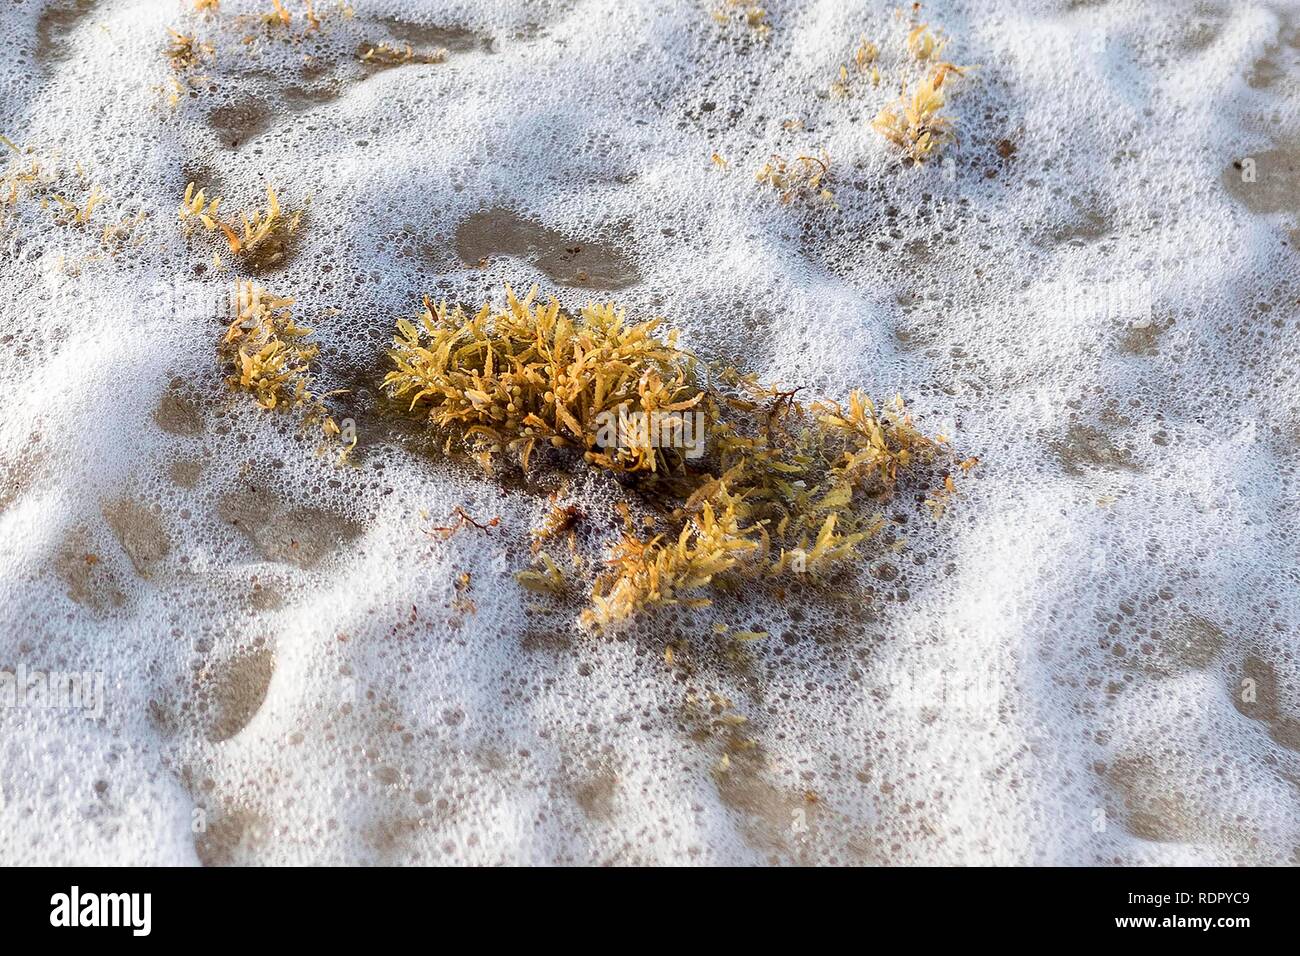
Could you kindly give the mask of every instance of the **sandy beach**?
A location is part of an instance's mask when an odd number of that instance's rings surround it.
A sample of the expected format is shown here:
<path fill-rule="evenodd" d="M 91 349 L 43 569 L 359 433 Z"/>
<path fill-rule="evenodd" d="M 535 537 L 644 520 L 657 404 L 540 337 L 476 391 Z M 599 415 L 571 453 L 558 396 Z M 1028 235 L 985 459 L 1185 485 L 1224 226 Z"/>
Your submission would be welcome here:
<path fill-rule="evenodd" d="M 919 6 L 840 0 L 267 1 L 13 0 L 0 7 L 0 691 L 0 859 L 11 864 L 526 864 L 1107 865 L 1300 863 L 1300 375 L 1300 9 L 1294 3 L 938 0 Z M 666 430 L 653 447 L 592 436 L 620 388 L 638 409 L 699 416 L 699 447 Z"/>

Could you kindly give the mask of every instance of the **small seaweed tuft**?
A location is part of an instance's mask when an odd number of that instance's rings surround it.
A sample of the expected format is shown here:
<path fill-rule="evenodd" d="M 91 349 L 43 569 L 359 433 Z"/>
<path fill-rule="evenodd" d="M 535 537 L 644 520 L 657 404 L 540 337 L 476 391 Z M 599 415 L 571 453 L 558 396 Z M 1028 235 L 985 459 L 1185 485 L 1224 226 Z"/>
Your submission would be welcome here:
<path fill-rule="evenodd" d="M 96 211 L 105 205 L 107 197 L 97 184 L 92 182 L 86 169 L 78 162 L 68 165 L 59 161 L 56 155 L 47 157 L 39 154 L 33 147 L 21 148 L 7 137 L 0 135 L 0 142 L 10 153 L 1 154 L 7 161 L 0 169 L 0 218 L 0 225 L 6 225 L 10 216 L 18 217 L 22 206 L 35 207 L 50 214 L 54 222 L 61 226 L 85 227 L 94 218 Z"/>
<path fill-rule="evenodd" d="M 914 26 L 909 32 L 906 41 L 906 47 L 909 54 L 919 62 L 935 62 L 948 42 L 946 37 L 937 36 L 930 30 L 928 24 L 923 23 Z"/>
<path fill-rule="evenodd" d="M 914 162 L 923 163 L 946 143 L 955 139 L 954 126 L 951 119 L 941 113 L 946 101 L 942 86 L 948 71 L 957 69 L 941 67 L 919 83 L 909 98 L 905 92 L 894 104 L 882 108 L 873 121 L 872 126 L 889 141 L 905 151 Z"/>
<path fill-rule="evenodd" d="M 854 73 L 868 76 L 873 88 L 879 87 L 881 80 L 878 62 L 880 52 L 878 45 L 864 35 L 860 39 L 852 58 Z M 831 85 L 831 92 L 838 97 L 849 97 L 852 92 L 852 77 L 848 65 L 841 64 L 837 79 Z"/>
<path fill-rule="evenodd" d="M 164 52 L 174 74 L 169 79 L 168 104 L 174 108 L 180 103 L 181 99 L 196 83 L 191 75 L 204 61 L 215 58 L 215 50 L 212 45 L 198 40 L 196 36 L 183 33 L 168 27 L 169 40 Z"/>
<path fill-rule="evenodd" d="M 238 235 L 229 227 L 221 226 L 232 253 L 249 258 L 256 258 L 266 265 L 276 264 L 285 257 L 287 245 L 301 223 L 302 210 L 287 213 L 283 212 L 273 189 L 267 186 L 267 207 L 266 211 L 254 210 L 251 217 L 246 213 L 240 213 L 242 231 Z"/>
<path fill-rule="evenodd" d="M 932 31 L 927 24 L 912 24 L 904 44 L 911 66 L 900 82 L 901 93 L 896 101 L 881 108 L 872 122 L 873 128 L 895 146 L 903 150 L 912 162 L 920 164 L 938 153 L 945 144 L 956 140 L 955 125 L 951 117 L 942 112 L 948 103 L 945 82 L 950 76 L 962 77 L 969 68 L 940 59 L 949 39 Z M 915 77 L 914 85 L 909 91 L 910 77 Z"/>
<path fill-rule="evenodd" d="M 218 221 L 216 217 L 221 197 L 212 200 L 208 200 L 204 189 L 195 190 L 195 183 L 189 182 L 179 208 L 179 217 L 183 223 L 192 216 L 202 223 L 208 231 L 216 231 Z"/>
<path fill-rule="evenodd" d="M 763 5 L 755 0 L 719 0 L 712 12 L 712 16 L 720 24 L 730 24 L 737 21 L 741 23 L 761 39 L 766 39 L 772 30 L 767 11 Z"/>
<path fill-rule="evenodd" d="M 830 178 L 831 160 L 824 150 L 820 156 L 800 155 L 789 162 L 776 153 L 756 172 L 755 178 L 758 183 L 769 186 L 779 192 L 781 204 L 787 204 L 797 198 L 815 198 L 825 202 L 834 203 L 833 193 L 826 185 Z"/>
<path fill-rule="evenodd" d="M 449 52 L 446 48 L 438 48 L 428 53 L 417 53 L 409 43 L 399 47 L 395 47 L 384 41 L 377 44 L 364 43 L 358 50 L 359 59 L 365 64 L 380 67 L 391 67 L 409 64 L 436 64 L 446 62 Z"/>
<path fill-rule="evenodd" d="M 218 217 L 217 212 L 221 197 L 208 200 L 204 189 L 195 190 L 195 185 L 192 181 L 187 186 L 179 208 L 179 216 L 183 224 L 194 218 L 209 232 L 221 231 L 231 252 L 255 269 L 265 269 L 279 264 L 287 257 L 292 240 L 301 224 L 303 214 L 301 210 L 290 212 L 283 210 L 273 188 L 267 186 L 267 209 L 240 213 L 238 222 L 227 223 Z"/>
<path fill-rule="evenodd" d="M 672 516 L 674 531 L 644 540 L 629 527 L 593 588 L 592 605 L 581 618 L 587 627 L 609 628 L 661 604 L 682 604 L 693 608 L 710 602 L 698 592 L 728 577 L 756 581 L 788 573 L 817 576 L 856 556 L 861 545 L 884 528 L 883 518 L 870 512 L 869 501 L 888 496 L 905 470 L 933 460 L 943 447 L 943 440 L 926 437 L 915 426 L 899 398 L 885 406 L 883 413 L 863 392 L 852 391 L 846 406 L 832 400 L 805 406 L 796 400 L 797 390 L 782 389 L 730 368 L 719 370 L 718 381 L 730 390 L 709 395 L 718 406 L 709 435 L 713 454 L 693 471 L 694 489 Z"/>
<path fill-rule="evenodd" d="M 171 39 L 165 52 L 166 57 L 175 72 L 183 72 L 199 66 L 204 59 L 215 55 L 214 48 L 209 44 L 200 42 L 194 36 L 181 33 L 168 27 Z"/>
<path fill-rule="evenodd" d="M 932 456 L 941 440 L 928 438 L 916 428 L 900 397 L 896 396 L 883 413 L 878 413 L 874 402 L 862 392 L 853 389 L 846 409 L 834 401 L 816 403 L 813 408 L 818 421 L 842 443 L 835 466 L 836 472 L 854 485 L 873 485 L 878 488 L 892 488 L 901 472 L 918 458 Z"/>
<path fill-rule="evenodd" d="M 289 28 L 292 18 L 290 13 L 283 5 L 281 0 L 271 0 L 271 10 L 262 14 L 261 19 L 264 25 L 270 28 Z"/>
<path fill-rule="evenodd" d="M 305 36 L 320 30 L 322 26 L 322 16 L 317 13 L 313 0 L 303 0 L 303 8 L 300 18 L 305 27 L 301 34 L 293 33 L 294 16 L 284 4 L 283 0 L 270 0 L 270 9 L 255 15 L 235 17 L 236 22 L 252 22 L 261 25 L 267 34 L 293 42 L 298 42 Z M 341 1 L 337 3 L 337 8 L 342 17 L 349 19 L 354 15 L 351 6 Z M 256 39 L 252 35 L 246 35 L 244 43 L 251 44 Z"/>
<path fill-rule="evenodd" d="M 326 442 L 316 450 L 319 455 L 328 447 L 342 444 L 339 462 L 345 461 L 358 442 L 355 427 L 350 419 L 345 419 L 342 428 L 330 413 L 324 401 L 343 391 L 318 394 L 313 391 L 314 365 L 319 354 L 319 345 L 307 340 L 313 330 L 295 323 L 292 315 L 293 299 L 276 295 L 250 281 L 239 281 L 231 298 L 233 317 L 217 349 L 218 359 L 226 373 L 226 381 L 232 390 L 250 395 L 258 406 L 267 411 L 295 410 L 301 414 L 303 426 L 319 426 Z"/>
<path fill-rule="evenodd" d="M 303 407 L 313 400 L 311 364 L 318 354 L 318 345 L 304 341 L 313 330 L 296 324 L 292 317 L 293 299 L 274 295 L 252 282 L 239 282 L 234 297 L 234 316 L 218 349 L 219 357 L 228 369 L 227 382 L 232 388 L 250 394 L 261 408 L 269 410 Z"/>
<path fill-rule="evenodd" d="M 530 590 L 555 595 L 564 595 L 570 586 L 568 580 L 552 558 L 544 550 L 536 553 L 536 567 L 516 572 L 515 579 L 521 586 Z"/>
<path fill-rule="evenodd" d="M 547 515 L 540 526 L 533 530 L 533 550 L 537 553 L 545 542 L 557 539 L 566 539 L 571 552 L 576 551 L 576 527 L 586 519 L 586 513 L 577 505 L 560 505 L 556 504 Z"/>

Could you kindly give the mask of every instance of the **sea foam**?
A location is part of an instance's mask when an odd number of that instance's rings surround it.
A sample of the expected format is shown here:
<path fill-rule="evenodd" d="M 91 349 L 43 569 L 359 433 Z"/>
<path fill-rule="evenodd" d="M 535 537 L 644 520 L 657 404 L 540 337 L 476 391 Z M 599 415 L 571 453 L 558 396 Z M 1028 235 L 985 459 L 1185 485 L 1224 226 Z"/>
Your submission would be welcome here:
<path fill-rule="evenodd" d="M 0 857 L 11 863 L 1282 863 L 1300 860 L 1297 535 L 1298 37 L 1294 6 L 1245 3 L 928 2 L 920 16 L 952 38 L 944 56 L 973 67 L 949 96 L 960 140 L 924 167 L 905 167 L 869 122 L 892 97 L 907 27 L 885 3 L 771 0 L 766 38 L 696 2 L 356 3 L 354 18 L 319 0 L 320 29 L 305 39 L 299 3 L 286 39 L 255 20 L 268 4 L 225 1 L 206 19 L 182 3 L 16 1 L 0 8 L 0 132 L 108 196 L 90 226 L 68 227 L 26 202 L 0 228 L 0 669 L 103 675 L 105 712 L 37 703 L 0 708 Z M 502 483 L 440 455 L 378 415 L 376 392 L 395 318 L 416 314 L 422 295 L 467 302 L 502 296 L 502 283 L 556 295 L 567 308 L 614 297 L 637 316 L 664 315 L 695 352 L 825 396 L 903 394 L 920 424 L 980 461 L 936 520 L 909 485 L 885 508 L 891 534 L 866 550 L 861 572 L 820 587 L 792 584 L 783 603 L 725 596 L 712 610 L 655 617 L 615 636 L 592 636 L 513 580 L 552 494 L 610 516 L 617 493 L 592 475 Z M 338 466 L 293 424 L 229 393 L 213 358 L 237 267 L 181 233 L 175 208 L 189 180 L 225 195 L 230 212 L 261 202 L 267 185 L 307 215 L 291 258 L 257 281 L 286 296 L 322 344 L 320 383 L 342 389 L 362 439 L 353 466 Z M 753 178 L 769 155 L 830 154 L 834 203 L 782 202 Z M 213 44 L 215 53 L 170 106 L 169 25 Z M 863 34 L 881 45 L 882 87 L 828 92 Z M 358 52 L 375 42 L 448 52 L 444 61 L 375 69 Z M 99 241 L 103 224 L 142 214 L 131 241 L 109 256 Z M 431 535 L 457 507 L 499 526 Z M 712 634 L 717 622 L 770 634 L 742 644 Z M 597 558 L 613 532 L 603 517 L 582 545 Z"/>

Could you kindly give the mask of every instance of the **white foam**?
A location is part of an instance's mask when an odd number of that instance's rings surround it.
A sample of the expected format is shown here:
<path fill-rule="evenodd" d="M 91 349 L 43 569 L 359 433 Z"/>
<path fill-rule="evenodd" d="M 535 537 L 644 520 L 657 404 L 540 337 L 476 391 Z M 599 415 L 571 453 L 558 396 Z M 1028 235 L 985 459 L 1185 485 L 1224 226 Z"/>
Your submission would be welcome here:
<path fill-rule="evenodd" d="M 321 0 L 321 36 L 284 44 L 234 17 L 270 6 L 228 0 L 206 21 L 177 4 L 105 0 L 80 19 L 41 19 L 47 5 L 27 0 L 0 8 L 0 132 L 71 169 L 78 161 L 109 198 L 93 228 L 64 228 L 28 204 L 5 229 L 0 269 L 0 667 L 103 673 L 107 713 L 94 721 L 71 709 L 1 708 L 0 855 L 8 862 L 831 862 L 1276 863 L 1296 860 L 1300 732 L 1296 526 L 1296 203 L 1257 200 L 1296 164 L 1295 13 L 1280 4 L 1202 3 L 1193 17 L 1156 15 L 1139 3 L 928 2 L 924 17 L 954 37 L 946 56 L 977 66 L 951 95 L 961 141 L 929 167 L 905 169 L 869 124 L 898 71 L 903 27 L 883 5 L 830 1 L 768 4 L 773 30 L 765 43 L 711 19 L 707 2 L 360 3 L 350 23 Z M 480 270 L 456 257 L 455 227 L 476 211 L 505 208 L 586 245 L 617 245 L 641 278 L 609 296 L 680 326 L 691 349 L 821 393 L 905 394 L 921 423 L 982 459 L 943 518 L 933 522 L 910 488 L 887 508 L 906 547 L 874 550 L 846 600 L 789 593 L 784 603 L 740 600 L 594 639 L 512 580 L 549 502 L 388 437 L 364 393 L 353 399 L 364 439 L 356 468 L 338 468 L 284 418 L 262 414 L 227 393 L 212 355 L 232 277 L 211 268 L 211 248 L 180 235 L 175 204 L 194 177 L 248 208 L 270 183 L 293 206 L 311 199 L 299 246 L 286 270 L 258 280 L 289 296 L 323 345 L 321 384 L 374 387 L 392 323 L 427 293 L 468 302 L 538 282 L 572 308 L 600 292 L 556 286 L 532 263 L 500 256 Z M 752 175 L 770 154 L 830 152 L 837 209 L 778 202 Z M 372 16 L 459 28 L 446 62 L 371 72 L 357 61 L 357 44 L 412 36 Z M 215 44 L 210 90 L 169 108 L 162 49 L 169 24 Z M 827 91 L 863 33 L 882 45 L 882 87 L 840 100 Z M 138 208 L 147 214 L 139 248 L 94 259 L 103 222 Z M 583 548 L 597 557 L 615 491 L 582 474 L 566 494 L 602 521 Z M 725 712 L 743 715 L 763 761 L 740 758 L 724 771 Z M 161 430 L 154 413 L 169 390 L 199 411 L 202 431 Z M 457 507 L 502 523 L 490 532 L 429 535 Z M 714 620 L 772 633 L 738 648 L 710 634 Z M 1246 185 L 1231 163 L 1257 157 L 1259 182 Z M 59 49 L 36 56 L 41 21 Z"/>

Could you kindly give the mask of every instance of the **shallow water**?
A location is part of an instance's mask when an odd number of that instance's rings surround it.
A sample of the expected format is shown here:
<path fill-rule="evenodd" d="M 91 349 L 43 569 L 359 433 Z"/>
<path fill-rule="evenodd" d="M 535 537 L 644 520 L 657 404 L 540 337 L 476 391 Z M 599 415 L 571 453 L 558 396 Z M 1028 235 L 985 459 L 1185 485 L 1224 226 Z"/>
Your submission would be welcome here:
<path fill-rule="evenodd" d="M 102 674 L 103 707 L 0 706 L 0 858 L 13 863 L 1300 863 L 1300 557 L 1297 553 L 1300 77 L 1295 5 L 1262 3 L 1062 2 L 927 2 L 923 17 L 952 37 L 945 57 L 976 66 L 950 92 L 960 140 L 926 167 L 905 166 L 868 123 L 894 93 L 906 27 L 885 3 L 772 2 L 766 39 L 694 2 L 357 3 L 353 19 L 321 2 L 321 28 L 269 32 L 254 16 L 270 5 L 224 1 L 214 17 L 142 0 L 0 6 L 0 132 L 59 173 L 55 190 L 108 197 L 86 225 L 67 225 L 29 199 L 0 211 L 0 670 Z M 524 591 L 513 581 L 553 495 L 593 516 L 581 545 L 594 561 L 616 534 L 619 487 L 582 471 L 488 478 L 393 418 L 376 383 L 394 318 L 417 314 L 422 295 L 473 304 L 506 284 L 555 294 L 569 309 L 608 296 L 683 329 L 687 347 L 819 395 L 903 393 L 921 426 L 981 459 L 937 520 L 913 484 L 884 506 L 889 529 L 855 572 L 722 595 L 711 610 L 655 616 L 618 635 L 592 636 L 573 623 L 579 605 Z M 320 380 L 361 431 L 355 464 L 341 467 L 286 416 L 264 414 L 227 390 L 213 356 L 239 265 L 212 236 L 183 236 L 175 210 L 189 179 L 227 195 L 228 213 L 261 202 L 268 184 L 305 219 L 290 248 L 258 280 L 287 296 L 322 343 Z M 833 201 L 781 200 L 753 178 L 772 153 L 817 155 L 830 154 Z M 215 48 L 171 106 L 166 27 L 196 34 Z M 829 90 L 863 34 L 881 45 L 881 88 L 858 76 L 847 98 Z M 374 42 L 447 57 L 373 68 L 356 51 Z M 457 507 L 496 527 L 435 534 Z M 141 214 L 127 241 L 107 247 L 103 227 Z M 770 632 L 758 642 L 717 637 L 713 624 Z"/>

